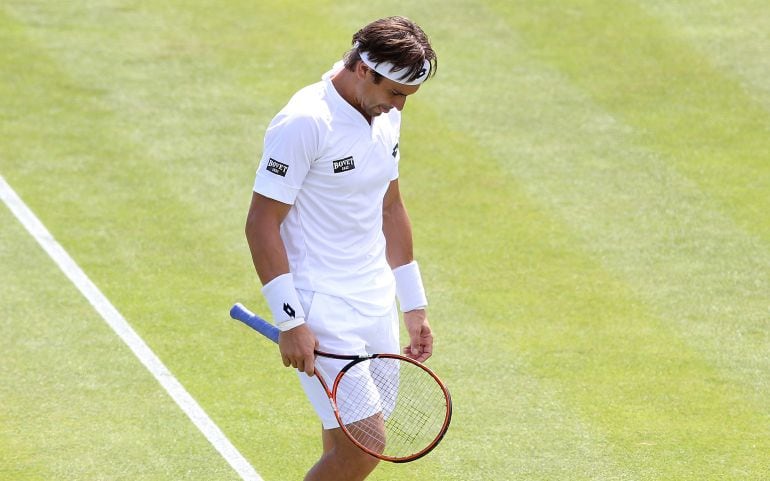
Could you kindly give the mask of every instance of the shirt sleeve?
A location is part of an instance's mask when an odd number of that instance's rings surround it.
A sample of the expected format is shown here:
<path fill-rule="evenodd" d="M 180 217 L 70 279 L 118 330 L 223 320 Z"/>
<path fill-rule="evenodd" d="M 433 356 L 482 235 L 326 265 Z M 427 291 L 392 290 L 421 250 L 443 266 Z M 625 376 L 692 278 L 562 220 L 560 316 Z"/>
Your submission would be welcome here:
<path fill-rule="evenodd" d="M 263 154 L 256 175 L 253 190 L 257 193 L 286 204 L 293 204 L 313 161 L 317 157 L 318 143 L 318 131 L 316 123 L 312 117 L 305 115 L 279 113 L 270 124 L 265 135 Z"/>
<path fill-rule="evenodd" d="M 391 172 L 390 179 L 388 180 L 392 181 L 398 179 L 399 175 L 399 170 L 400 152 L 396 152 L 396 155 L 394 155 L 395 160 L 393 164 L 393 168 Z M 396 149 L 398 148 L 398 144 L 396 144 Z"/>
<path fill-rule="evenodd" d="M 390 178 L 390 181 L 396 180 L 399 176 L 399 165 L 401 157 L 400 144 L 401 113 L 396 109 L 392 109 L 388 115 L 390 115 L 393 127 L 393 138 L 395 143 L 393 148 L 392 155 L 394 159 L 393 168 Z"/>

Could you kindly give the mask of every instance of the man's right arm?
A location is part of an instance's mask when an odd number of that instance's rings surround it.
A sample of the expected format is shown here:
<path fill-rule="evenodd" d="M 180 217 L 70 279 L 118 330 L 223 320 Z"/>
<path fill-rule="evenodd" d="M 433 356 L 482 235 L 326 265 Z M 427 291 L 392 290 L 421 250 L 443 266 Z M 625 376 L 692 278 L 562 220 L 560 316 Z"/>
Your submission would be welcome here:
<path fill-rule="evenodd" d="M 251 253 L 252 259 L 258 275 L 263 285 L 282 274 L 289 272 L 288 258 L 280 234 L 280 226 L 289 211 L 291 206 L 266 197 L 254 192 L 252 198 L 246 222 L 245 232 Z"/>
<path fill-rule="evenodd" d="M 281 275 L 289 273 L 288 259 L 284 245 L 280 235 L 280 226 L 289 211 L 291 206 L 261 195 L 255 192 L 252 197 L 245 228 L 245 232 L 254 265 L 261 282 L 266 285 Z M 279 347 L 284 365 L 294 367 L 310 375 L 314 372 L 314 350 L 317 346 L 317 341 L 312 332 L 304 323 L 289 330 L 281 332 L 279 339 Z"/>

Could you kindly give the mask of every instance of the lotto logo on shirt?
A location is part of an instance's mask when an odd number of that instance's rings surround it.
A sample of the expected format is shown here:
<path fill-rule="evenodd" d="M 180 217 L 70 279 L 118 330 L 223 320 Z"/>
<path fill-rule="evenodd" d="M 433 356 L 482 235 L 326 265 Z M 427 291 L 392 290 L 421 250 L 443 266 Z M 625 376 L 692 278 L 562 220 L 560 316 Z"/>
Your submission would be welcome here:
<path fill-rule="evenodd" d="M 334 161 L 333 162 L 333 169 L 334 173 L 340 173 L 352 170 L 355 168 L 354 160 L 352 156 L 346 158 Z"/>
<path fill-rule="evenodd" d="M 270 172 L 280 176 L 285 177 L 289 167 L 288 165 L 280 162 L 272 158 L 269 158 L 266 169 Z"/>

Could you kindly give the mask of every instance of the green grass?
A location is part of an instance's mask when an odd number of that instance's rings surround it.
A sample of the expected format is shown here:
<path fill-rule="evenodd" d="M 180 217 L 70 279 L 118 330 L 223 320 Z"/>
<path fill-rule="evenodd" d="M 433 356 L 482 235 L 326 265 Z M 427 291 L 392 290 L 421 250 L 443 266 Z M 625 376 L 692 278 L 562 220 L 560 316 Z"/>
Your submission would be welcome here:
<path fill-rule="evenodd" d="M 295 90 L 317 78 L 347 48 L 350 35 L 365 22 L 382 15 L 405 14 L 423 24 L 439 54 L 439 74 L 406 104 L 402 136 L 402 187 L 415 227 L 416 252 L 426 280 L 438 345 L 430 365 L 448 381 L 456 407 L 451 431 L 437 450 L 415 464 L 379 466 L 372 480 L 766 480 L 770 471 L 770 187 L 770 6 L 756 0 L 718 2 L 482 1 L 346 3 L 332 2 L 77 1 L 59 2 L 7 0 L 0 8 L 0 172 L 266 480 L 299 479 L 319 454 L 318 425 L 293 376 L 281 366 L 274 347 L 226 318 L 230 304 L 238 300 L 265 311 L 241 229 L 265 126 Z M 0 478 L 12 480 L 63 479 L 238 479 L 234 473 L 3 206 L 0 210 Z"/>

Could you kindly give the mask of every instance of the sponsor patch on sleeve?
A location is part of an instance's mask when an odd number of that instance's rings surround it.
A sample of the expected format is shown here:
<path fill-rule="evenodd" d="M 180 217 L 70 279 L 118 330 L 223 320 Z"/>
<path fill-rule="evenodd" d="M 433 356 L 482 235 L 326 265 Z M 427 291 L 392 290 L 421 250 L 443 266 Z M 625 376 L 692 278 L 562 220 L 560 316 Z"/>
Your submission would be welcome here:
<path fill-rule="evenodd" d="M 285 177 L 288 170 L 289 166 L 272 158 L 269 158 L 266 168 L 266 170 L 272 173 L 280 176 Z"/>

